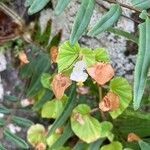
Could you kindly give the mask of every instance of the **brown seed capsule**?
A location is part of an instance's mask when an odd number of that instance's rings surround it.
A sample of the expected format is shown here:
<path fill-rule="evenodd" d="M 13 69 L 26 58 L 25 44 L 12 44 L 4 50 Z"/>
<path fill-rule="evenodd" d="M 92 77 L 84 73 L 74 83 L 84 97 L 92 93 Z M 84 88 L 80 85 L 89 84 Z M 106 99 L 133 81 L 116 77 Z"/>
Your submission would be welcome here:
<path fill-rule="evenodd" d="M 127 139 L 128 142 L 139 141 L 140 139 L 140 137 L 134 133 L 129 133 Z"/>
<path fill-rule="evenodd" d="M 35 148 L 37 150 L 46 150 L 46 145 L 45 144 L 41 142 L 42 143 L 37 144 Z"/>
<path fill-rule="evenodd" d="M 22 51 L 18 54 L 20 55 L 18 56 L 20 61 L 22 65 L 24 64 L 28 64 L 29 62 L 28 58 L 27 57 L 27 56 L 24 51 Z"/>
<path fill-rule="evenodd" d="M 51 84 L 53 92 L 54 92 L 55 96 L 57 99 L 61 99 L 63 96 L 65 91 L 71 84 L 71 79 L 70 81 L 69 77 L 66 76 L 60 73 L 60 74 L 55 75 L 53 79 L 52 84 Z"/>
<path fill-rule="evenodd" d="M 103 112 L 112 111 L 118 108 L 119 108 L 119 96 L 114 93 L 110 91 L 110 92 L 107 93 L 107 94 L 102 100 L 99 104 L 99 107 Z"/>
<path fill-rule="evenodd" d="M 98 84 L 103 85 L 110 80 L 111 80 L 111 79 L 114 75 L 114 71 L 111 65 L 110 64 L 98 63 L 94 65 L 93 65 L 87 69 L 88 74 L 95 80 Z"/>
<path fill-rule="evenodd" d="M 54 46 L 50 49 L 50 54 L 52 63 L 56 63 L 57 59 L 58 51 L 58 47 Z"/>

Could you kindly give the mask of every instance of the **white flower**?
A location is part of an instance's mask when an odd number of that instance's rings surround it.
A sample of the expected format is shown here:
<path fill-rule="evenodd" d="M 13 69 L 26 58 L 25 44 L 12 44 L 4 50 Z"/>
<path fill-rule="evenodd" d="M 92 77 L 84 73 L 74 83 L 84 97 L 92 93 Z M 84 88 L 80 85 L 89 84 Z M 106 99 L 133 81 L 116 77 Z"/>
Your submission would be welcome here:
<path fill-rule="evenodd" d="M 0 118 L 3 118 L 4 116 L 4 114 L 2 113 L 0 113 Z"/>
<path fill-rule="evenodd" d="M 74 70 L 75 71 L 79 71 L 84 72 L 82 71 L 86 69 L 86 63 L 85 62 L 81 60 L 81 61 L 76 62 L 74 65 L 73 71 Z"/>
<path fill-rule="evenodd" d="M 71 80 L 81 83 L 85 81 L 86 81 L 87 77 L 88 79 L 88 75 L 85 71 L 86 67 L 86 65 L 84 61 L 77 61 L 79 62 L 75 62 L 77 63 L 75 64 L 72 72 L 70 78 Z"/>

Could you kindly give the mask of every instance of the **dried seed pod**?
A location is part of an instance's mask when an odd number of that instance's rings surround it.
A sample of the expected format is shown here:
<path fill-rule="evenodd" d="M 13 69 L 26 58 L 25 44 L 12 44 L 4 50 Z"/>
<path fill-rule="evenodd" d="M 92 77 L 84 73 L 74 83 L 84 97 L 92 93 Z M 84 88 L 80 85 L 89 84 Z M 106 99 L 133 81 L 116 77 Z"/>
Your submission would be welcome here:
<path fill-rule="evenodd" d="M 23 51 L 21 51 L 18 56 L 21 63 L 21 65 L 26 64 L 30 63 L 29 62 L 29 61 L 25 52 Z"/>
<path fill-rule="evenodd" d="M 107 93 L 107 94 L 102 100 L 99 104 L 99 107 L 103 112 L 112 111 L 118 108 L 119 106 L 119 96 L 114 93 L 110 91 L 110 92 Z"/>
<path fill-rule="evenodd" d="M 52 89 L 57 99 L 61 99 L 63 96 L 65 91 L 71 84 L 71 79 L 70 81 L 69 77 L 65 76 L 65 75 L 60 73 L 60 74 L 55 75 L 52 82 L 51 87 L 52 85 Z"/>
<path fill-rule="evenodd" d="M 41 142 L 42 143 L 38 143 L 35 148 L 37 150 L 46 150 L 46 144 L 45 144 Z"/>
<path fill-rule="evenodd" d="M 128 142 L 139 141 L 140 139 L 140 137 L 134 133 L 129 133 L 127 139 Z"/>
<path fill-rule="evenodd" d="M 87 69 L 87 71 L 89 74 L 98 84 L 103 85 L 110 80 L 111 80 L 111 79 L 114 75 L 114 71 L 111 65 L 110 64 L 98 63 L 94 65 L 93 65 Z"/>
<path fill-rule="evenodd" d="M 52 63 L 56 63 L 57 62 L 58 48 L 59 47 L 53 46 L 50 50 L 50 54 Z"/>

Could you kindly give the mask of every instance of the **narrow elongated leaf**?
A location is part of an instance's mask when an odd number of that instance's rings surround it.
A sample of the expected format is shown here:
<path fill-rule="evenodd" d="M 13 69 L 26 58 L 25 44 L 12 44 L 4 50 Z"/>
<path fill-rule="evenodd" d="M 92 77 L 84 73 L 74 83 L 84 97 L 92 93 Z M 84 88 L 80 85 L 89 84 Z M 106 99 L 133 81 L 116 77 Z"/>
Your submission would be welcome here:
<path fill-rule="evenodd" d="M 4 146 L 1 144 L 0 145 L 0 150 L 6 150 Z"/>
<path fill-rule="evenodd" d="M 25 3 L 25 7 L 28 7 L 32 5 L 30 4 L 32 4 L 34 0 L 26 0 Z"/>
<path fill-rule="evenodd" d="M 34 124 L 33 123 L 31 120 L 24 118 L 16 116 L 12 116 L 12 121 L 18 125 L 25 127 L 29 127 Z"/>
<path fill-rule="evenodd" d="M 22 139 L 16 135 L 12 133 L 7 129 L 5 129 L 3 133 L 6 139 L 7 139 L 18 146 L 19 147 L 23 149 L 29 149 L 29 147 L 27 143 Z"/>
<path fill-rule="evenodd" d="M 60 15 L 64 10 L 67 6 L 71 0 L 58 0 L 57 4 L 55 8 L 55 13 L 56 15 Z"/>
<path fill-rule="evenodd" d="M 134 6 L 143 10 L 143 9 L 147 9 L 150 8 L 150 0 L 131 0 L 131 1 Z"/>
<path fill-rule="evenodd" d="M 11 102 L 15 102 L 19 100 L 18 99 L 16 96 L 6 95 L 5 94 L 4 99 Z"/>
<path fill-rule="evenodd" d="M 91 17 L 92 16 L 95 4 L 95 0 L 82 0 L 82 3 L 77 14 L 73 27 L 70 38 L 70 42 L 72 45 L 76 43 L 76 42 L 85 31 L 90 21 Z"/>
<path fill-rule="evenodd" d="M 74 145 L 73 150 L 82 150 L 86 149 L 87 145 L 88 144 L 81 141 L 80 141 L 78 142 L 77 142 L 75 146 Z"/>
<path fill-rule="evenodd" d="M 110 27 L 118 20 L 120 16 L 122 11 L 121 12 L 121 8 L 120 5 L 116 4 L 113 4 L 108 12 L 103 16 L 102 17 L 94 27 L 89 31 L 88 35 L 93 36 L 95 36 L 101 33 L 106 30 Z"/>
<path fill-rule="evenodd" d="M 5 124 L 5 120 L 1 118 L 0 119 L 0 126 L 4 126 Z"/>
<path fill-rule="evenodd" d="M 0 113 L 4 114 L 8 114 L 12 111 L 4 106 L 0 106 Z"/>
<path fill-rule="evenodd" d="M 137 37 L 130 33 L 117 28 L 115 28 L 111 27 L 107 29 L 107 31 L 115 34 L 126 38 L 131 41 L 137 44 L 138 44 L 138 37 Z"/>
<path fill-rule="evenodd" d="M 53 125 L 49 131 L 48 136 L 48 137 L 58 128 L 64 124 L 70 115 L 73 109 L 76 104 L 76 87 L 74 83 L 71 88 L 70 94 L 68 100 L 68 101 L 64 109 L 64 110 L 60 115 L 55 121 L 53 124 Z"/>
<path fill-rule="evenodd" d="M 140 106 L 141 101 L 144 91 L 146 84 L 147 76 L 150 65 L 150 33 L 150 20 L 147 16 L 146 22 L 139 25 L 139 30 L 140 34 L 139 41 L 139 50 L 138 54 L 135 68 L 134 81 L 134 97 L 133 102 L 134 100 L 133 106 L 134 104 L 134 109 L 138 109 Z"/>
<path fill-rule="evenodd" d="M 70 123 L 68 123 L 65 128 L 62 135 L 58 138 L 58 139 L 51 147 L 51 149 L 57 149 L 62 146 L 63 146 L 66 141 L 73 135 L 73 132 L 71 128 Z"/>
<path fill-rule="evenodd" d="M 114 78 L 112 81 L 111 79 L 110 86 L 110 90 L 119 96 L 119 108 L 115 109 L 115 110 L 110 112 L 110 115 L 114 118 L 118 117 L 128 106 L 132 99 L 132 89 L 127 80 L 121 77 L 118 77 Z"/>
<path fill-rule="evenodd" d="M 28 14 L 32 15 L 32 14 L 36 13 L 41 10 L 47 5 L 50 0 L 34 0 L 30 7 L 28 11 Z"/>
<path fill-rule="evenodd" d="M 127 137 L 129 133 L 133 132 L 140 136 L 141 138 L 146 137 L 150 136 L 149 135 L 150 118 L 150 114 L 148 113 L 135 112 L 136 111 L 127 109 L 123 114 L 116 119 L 115 118 L 114 126 L 116 126 L 119 131 L 122 136 L 122 137 L 126 138 Z"/>
<path fill-rule="evenodd" d="M 73 46 L 70 45 L 69 41 L 64 42 L 61 46 L 60 46 L 57 60 L 58 66 L 58 72 L 61 72 L 68 69 L 68 68 L 72 67 L 75 62 L 79 56 L 79 52 L 80 48 L 79 44 L 77 43 Z"/>
<path fill-rule="evenodd" d="M 150 145 L 142 140 L 138 141 L 138 142 L 141 149 L 142 150 L 150 150 Z"/>
<path fill-rule="evenodd" d="M 100 146 L 101 146 L 105 139 L 106 138 L 102 138 L 98 139 L 98 140 L 94 142 L 89 145 L 88 150 L 99 150 Z"/>

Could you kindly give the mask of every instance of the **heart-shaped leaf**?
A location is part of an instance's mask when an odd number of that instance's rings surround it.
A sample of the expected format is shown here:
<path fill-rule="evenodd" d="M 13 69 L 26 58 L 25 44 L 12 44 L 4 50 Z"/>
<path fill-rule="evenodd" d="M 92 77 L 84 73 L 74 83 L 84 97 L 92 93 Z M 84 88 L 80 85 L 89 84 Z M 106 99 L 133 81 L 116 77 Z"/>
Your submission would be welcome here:
<path fill-rule="evenodd" d="M 64 105 L 65 107 L 64 103 L 66 102 L 67 98 L 65 95 L 61 100 L 55 99 L 52 100 L 44 104 L 42 110 L 41 114 L 43 118 L 54 118 L 54 119 L 58 118 L 58 117 L 62 112 L 64 109 Z"/>
<path fill-rule="evenodd" d="M 50 85 L 51 81 L 50 83 L 51 79 L 50 81 L 51 77 L 51 75 L 47 73 L 43 73 L 41 77 L 41 82 L 44 88 L 50 89 Z"/>
<path fill-rule="evenodd" d="M 90 111 L 90 107 L 88 105 L 84 104 L 81 104 L 79 105 L 73 110 L 71 118 L 71 126 L 74 133 L 82 140 L 88 143 L 90 143 L 97 140 L 101 135 L 100 136 L 101 130 L 101 126 L 100 122 L 93 117 L 89 115 Z"/>
<path fill-rule="evenodd" d="M 94 50 L 94 54 L 95 54 L 96 61 L 101 62 L 105 62 L 105 63 L 110 61 L 109 55 L 108 54 L 106 50 L 107 49 L 102 48 L 98 48 Z"/>
<path fill-rule="evenodd" d="M 77 59 L 79 57 L 79 53 L 80 47 L 78 43 L 74 44 L 76 45 L 71 46 L 69 42 L 70 41 L 67 41 L 65 42 L 60 46 L 57 59 L 58 67 L 58 72 L 61 72 L 68 69 L 72 67 L 74 63 Z"/>
<path fill-rule="evenodd" d="M 81 51 L 81 56 L 83 57 L 83 61 L 86 63 L 87 67 L 92 65 L 96 63 L 95 58 L 94 50 L 93 52 L 92 49 L 86 48 L 82 48 Z"/>
<path fill-rule="evenodd" d="M 119 77 L 114 78 L 112 81 L 111 79 L 110 86 L 110 90 L 119 96 L 120 105 L 118 109 L 115 110 L 110 112 L 110 114 L 114 119 L 118 117 L 128 106 L 132 99 L 132 89 L 128 82 L 125 78 Z"/>
<path fill-rule="evenodd" d="M 27 134 L 27 139 L 29 142 L 30 143 L 34 146 L 36 145 L 34 144 L 41 143 L 45 143 L 46 141 L 46 133 L 45 135 L 46 132 L 44 126 L 40 124 L 37 124 L 33 125 L 28 129 Z"/>

